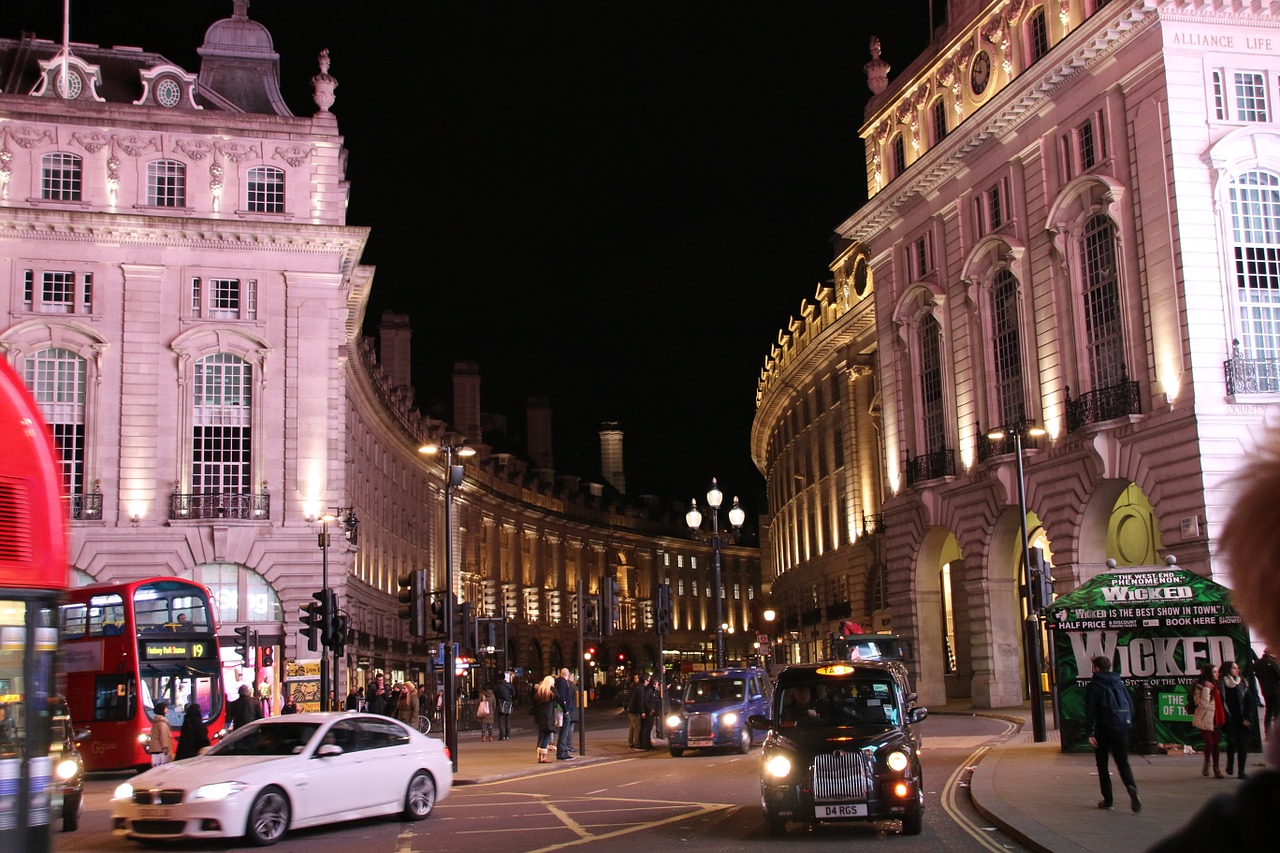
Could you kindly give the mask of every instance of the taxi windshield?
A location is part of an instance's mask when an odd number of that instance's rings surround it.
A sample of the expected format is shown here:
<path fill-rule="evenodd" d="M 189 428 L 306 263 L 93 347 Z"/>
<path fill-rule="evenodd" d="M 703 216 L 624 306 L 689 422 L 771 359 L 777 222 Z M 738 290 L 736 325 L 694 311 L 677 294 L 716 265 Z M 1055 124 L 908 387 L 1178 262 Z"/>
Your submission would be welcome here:
<path fill-rule="evenodd" d="M 901 725 L 902 719 L 891 679 L 848 678 L 844 679 L 817 679 L 813 681 L 790 683 L 780 689 L 776 698 L 779 719 L 784 724 L 883 727 Z"/>
<path fill-rule="evenodd" d="M 741 701 L 745 695 L 746 683 L 743 678 L 733 677 L 721 677 L 693 680 L 686 685 L 682 699 L 685 704 L 693 704 L 709 702 L 720 702 Z"/>

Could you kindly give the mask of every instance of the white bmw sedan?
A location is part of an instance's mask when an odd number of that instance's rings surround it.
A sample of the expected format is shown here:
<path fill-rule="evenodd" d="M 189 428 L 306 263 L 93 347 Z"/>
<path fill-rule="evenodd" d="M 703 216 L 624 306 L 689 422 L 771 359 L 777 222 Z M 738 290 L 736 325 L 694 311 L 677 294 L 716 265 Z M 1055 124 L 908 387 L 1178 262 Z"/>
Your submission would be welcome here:
<path fill-rule="evenodd" d="M 390 718 L 372 714 L 337 712 L 295 714 L 266 718 L 237 729 L 201 755 L 147 770 L 117 788 L 111 801 L 114 834 L 142 840 L 244 837 L 250 843 L 264 847 L 281 839 L 289 829 L 397 813 L 409 820 L 425 820 L 452 787 L 451 760 L 443 743 Z"/>

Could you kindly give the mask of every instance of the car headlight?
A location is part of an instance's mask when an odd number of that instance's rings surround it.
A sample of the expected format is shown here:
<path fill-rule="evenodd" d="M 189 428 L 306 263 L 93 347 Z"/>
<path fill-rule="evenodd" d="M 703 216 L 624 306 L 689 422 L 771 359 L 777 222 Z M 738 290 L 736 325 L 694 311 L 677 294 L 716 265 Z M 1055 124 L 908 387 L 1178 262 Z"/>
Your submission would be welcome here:
<path fill-rule="evenodd" d="M 126 782 L 117 786 L 113 793 L 113 800 L 131 800 L 134 795 L 134 789 L 132 784 Z"/>
<path fill-rule="evenodd" d="M 721 724 L 725 726 L 734 726 L 738 723 L 739 717 L 738 713 L 734 712 L 727 712 L 720 717 Z"/>
<path fill-rule="evenodd" d="M 192 795 L 192 799 L 203 800 L 219 800 L 224 799 L 237 793 L 246 787 L 244 783 L 236 782 L 222 782 L 203 786 L 195 790 Z"/>
<path fill-rule="evenodd" d="M 791 762 L 788 756 L 781 754 L 774 754 L 765 760 L 763 767 L 765 773 L 769 776 L 779 779 L 789 776 L 791 772 Z"/>
<path fill-rule="evenodd" d="M 889 753 L 886 760 L 889 767 L 896 772 L 900 772 L 906 769 L 909 764 L 909 758 L 904 752 L 895 750 Z"/>
<path fill-rule="evenodd" d="M 68 758 L 58 762 L 55 769 L 55 774 L 58 779 L 62 781 L 66 781 L 75 777 L 78 771 L 79 764 L 73 759 Z"/>
<path fill-rule="evenodd" d="M 683 718 L 677 714 L 672 714 L 666 718 L 666 725 L 667 729 L 672 730 L 679 729 L 683 722 Z"/>

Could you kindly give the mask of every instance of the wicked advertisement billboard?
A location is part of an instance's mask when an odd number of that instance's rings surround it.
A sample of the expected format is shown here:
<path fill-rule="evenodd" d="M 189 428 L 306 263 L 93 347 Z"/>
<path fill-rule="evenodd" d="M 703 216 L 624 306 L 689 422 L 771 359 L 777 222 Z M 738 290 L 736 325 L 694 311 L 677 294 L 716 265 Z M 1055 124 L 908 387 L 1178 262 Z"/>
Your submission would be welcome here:
<path fill-rule="evenodd" d="M 1229 588 L 1172 565 L 1115 570 L 1099 575 L 1058 599 L 1046 611 L 1046 627 L 1050 630 L 1055 655 L 1058 714 L 1063 752 L 1091 750 L 1084 731 L 1084 695 L 1092 674 L 1091 659 L 1099 655 L 1107 657 L 1129 688 L 1135 707 L 1135 738 L 1150 743 L 1203 745 L 1199 732 L 1191 724 L 1190 686 L 1206 662 L 1217 668 L 1226 659 L 1236 659 L 1244 670 L 1251 656 L 1247 631 L 1229 601 Z"/>

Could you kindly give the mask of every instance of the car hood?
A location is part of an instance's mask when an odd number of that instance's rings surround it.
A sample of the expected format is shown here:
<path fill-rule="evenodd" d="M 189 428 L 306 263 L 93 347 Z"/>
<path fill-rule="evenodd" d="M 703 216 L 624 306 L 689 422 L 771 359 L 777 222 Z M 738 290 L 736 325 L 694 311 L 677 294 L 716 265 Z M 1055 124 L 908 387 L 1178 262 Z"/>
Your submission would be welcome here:
<path fill-rule="evenodd" d="M 854 751 L 869 749 L 873 751 L 899 744 L 909 744 L 909 740 L 901 731 L 894 729 L 869 730 L 865 727 L 808 727 L 796 727 L 776 731 L 770 740 L 780 747 L 806 753 L 832 752 L 837 750 Z"/>
<path fill-rule="evenodd" d="M 223 781 L 241 781 L 261 770 L 271 769 L 277 771 L 282 768 L 279 763 L 297 756 L 227 756 L 205 755 L 168 763 L 143 772 L 133 779 L 131 783 L 135 789 L 164 787 L 187 788 Z"/>

